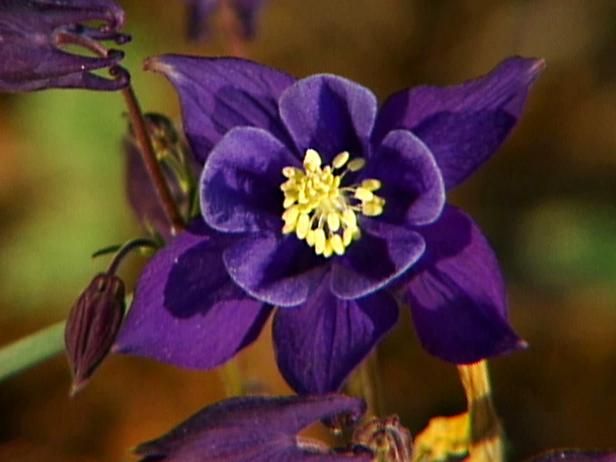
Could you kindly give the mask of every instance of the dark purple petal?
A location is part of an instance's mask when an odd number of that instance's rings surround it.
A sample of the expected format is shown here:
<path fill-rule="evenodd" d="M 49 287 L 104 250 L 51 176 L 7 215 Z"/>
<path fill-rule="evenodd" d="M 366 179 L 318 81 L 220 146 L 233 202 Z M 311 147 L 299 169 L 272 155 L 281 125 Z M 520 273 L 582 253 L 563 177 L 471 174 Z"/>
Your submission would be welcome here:
<path fill-rule="evenodd" d="M 204 58 L 176 55 L 165 55 L 147 59 L 146 68 L 163 74 L 171 81 L 180 97 L 185 132 L 195 155 L 200 162 L 204 162 L 212 148 L 229 129 L 241 126 L 251 126 L 265 129 L 290 146 L 287 135 L 278 114 L 278 99 L 281 93 L 294 82 L 293 78 L 279 71 L 246 60 L 230 58 Z"/>
<path fill-rule="evenodd" d="M 435 157 L 444 177 L 446 189 L 450 189 L 461 183 L 491 156 L 503 142 L 521 115 L 525 100 L 530 87 L 544 67 L 543 60 L 515 57 L 505 60 L 485 76 L 457 85 L 445 87 L 422 86 L 400 92 L 390 97 L 380 111 L 374 133 L 374 141 L 378 142 L 394 129 L 411 129 L 428 147 Z"/>
<path fill-rule="evenodd" d="M 245 39 L 251 39 L 255 37 L 256 33 L 257 20 L 258 14 L 263 5 L 266 0 L 231 0 L 231 3 L 236 13 L 242 27 L 242 32 Z"/>
<path fill-rule="evenodd" d="M 418 232 L 398 226 L 389 225 L 378 220 L 364 219 L 361 223 L 362 237 L 348 247 L 344 255 L 336 257 L 332 265 L 332 274 L 331 287 L 334 294 L 343 299 L 354 299 L 374 292 L 382 288 L 409 269 L 421 256 L 425 249 L 424 239 Z"/>
<path fill-rule="evenodd" d="M 116 65 L 123 57 L 123 52 L 105 49 L 99 40 L 113 40 L 121 44 L 130 38 L 118 32 L 124 22 L 124 13 L 118 4 L 111 0 L 35 0 L 31 1 L 2 0 L 0 6 L 0 90 L 9 92 L 38 90 L 48 88 L 87 88 L 97 90 L 114 90 L 125 87 L 129 81 L 126 71 L 117 73 L 114 79 L 108 79 L 95 75 L 90 71 Z M 85 56 L 61 50 L 68 45 L 75 45 L 88 52 L 96 50 L 98 57 Z M 81 25 L 84 21 L 102 21 L 102 25 L 97 29 Z"/>
<path fill-rule="evenodd" d="M 281 172 L 285 166 L 302 166 L 280 141 L 263 129 L 245 127 L 232 130 L 214 147 L 204 167 L 200 182 L 201 206 L 203 217 L 209 225 L 223 232 L 256 232 L 261 231 L 280 232 L 284 224 L 282 219 L 284 198 L 280 186 L 286 179 Z"/>
<path fill-rule="evenodd" d="M 508 320 L 504 284 L 497 260 L 487 241 L 477 226 L 467 215 L 455 208 L 447 206 L 438 222 L 420 229 L 426 241 L 426 252 L 409 279 L 404 284 L 404 291 L 410 304 L 414 322 L 420 340 L 427 351 L 436 356 L 455 363 L 470 363 L 488 357 L 522 348 L 526 345 L 510 327 Z"/>
<path fill-rule="evenodd" d="M 535 457 L 528 462 L 558 462 L 562 461 L 569 462 L 616 462 L 616 452 L 581 450 L 553 450 Z"/>
<path fill-rule="evenodd" d="M 395 325 L 398 315 L 397 303 L 385 290 L 357 300 L 343 300 L 338 298 L 330 291 L 330 279 L 326 277 L 305 303 L 298 307 L 279 308 L 274 316 L 273 336 L 279 369 L 288 383 L 296 392 L 305 394 L 337 391 L 350 373 L 368 354 L 381 338 Z"/>
<path fill-rule="evenodd" d="M 346 414 L 356 421 L 366 411 L 362 400 L 338 395 L 299 397 L 245 397 L 228 399 L 205 408 L 182 423 L 161 438 L 139 445 L 135 451 L 145 461 L 184 462 L 289 462 L 302 461 L 341 462 L 352 460 L 370 462 L 370 454 L 335 454 L 324 445 L 304 446 L 297 440 L 296 433 L 312 423 Z"/>
<path fill-rule="evenodd" d="M 223 255 L 225 265 L 231 278 L 241 287 L 256 298 L 274 306 L 294 306 L 304 302 L 317 285 L 326 269 L 325 263 L 322 257 L 318 257 L 310 247 L 303 241 L 298 240 L 295 236 L 283 236 L 279 234 L 257 234 L 246 237 L 226 249 Z"/>
<path fill-rule="evenodd" d="M 343 151 L 349 151 L 352 156 L 369 156 L 368 140 L 374 124 L 377 106 L 376 98 L 369 90 L 349 80 L 333 75 L 314 75 L 298 81 L 286 90 L 280 97 L 280 114 L 295 143 L 301 157 L 303 158 L 305 151 L 310 148 L 317 150 L 327 163 L 337 154 Z"/>
<path fill-rule="evenodd" d="M 423 225 L 433 222 L 440 214 L 445 203 L 445 193 L 442 176 L 433 156 L 424 144 L 413 133 L 403 130 L 394 130 L 387 135 L 376 152 L 374 160 L 370 163 L 365 176 L 381 180 L 382 186 L 378 194 L 386 200 L 383 215 L 378 218 L 400 225 L 407 226 Z"/>
<path fill-rule="evenodd" d="M 199 222 L 189 230 L 178 235 L 168 246 L 158 252 L 148 264 L 140 277 L 135 293 L 135 297 L 118 337 L 114 350 L 122 353 L 147 357 L 182 367 L 205 369 L 214 367 L 233 357 L 237 352 L 256 339 L 271 309 L 252 299 L 234 284 L 227 275 L 221 257 L 225 239 Z"/>

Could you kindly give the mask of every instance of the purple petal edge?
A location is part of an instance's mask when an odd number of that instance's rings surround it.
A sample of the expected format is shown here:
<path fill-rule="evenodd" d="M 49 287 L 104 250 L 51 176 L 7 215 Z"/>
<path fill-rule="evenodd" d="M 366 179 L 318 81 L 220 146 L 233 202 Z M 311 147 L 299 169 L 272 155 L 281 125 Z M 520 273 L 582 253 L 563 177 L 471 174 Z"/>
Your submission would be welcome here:
<path fill-rule="evenodd" d="M 308 425 L 319 420 L 333 418 L 341 414 L 349 415 L 355 421 L 365 412 L 365 405 L 361 400 L 340 395 L 323 395 L 325 396 L 255 397 L 233 398 L 208 406 L 179 425 L 161 438 L 139 445 L 135 451 L 137 455 L 144 457 L 143 461 L 150 460 L 184 462 L 199 460 L 213 460 L 229 462 L 256 462 L 278 460 L 337 462 L 351 459 L 370 462 L 368 455 L 352 456 L 334 454 L 324 446 L 306 448 L 301 446 L 295 438 L 297 432 Z"/>
<path fill-rule="evenodd" d="M 420 341 L 428 352 L 444 360 L 456 363 L 470 363 L 492 356 L 524 348 L 526 344 L 513 330 L 508 321 L 504 282 L 495 256 L 487 241 L 477 226 L 466 214 L 448 205 L 440 219 L 432 225 L 419 229 L 426 240 L 426 252 L 417 266 L 401 285 L 411 308 L 412 315 Z"/>
<path fill-rule="evenodd" d="M 378 143 L 393 129 L 405 129 L 413 131 L 428 147 L 434 155 L 443 175 L 447 189 L 451 189 L 461 183 L 491 157 L 506 138 L 520 117 L 530 88 L 545 66 L 544 60 L 513 57 L 503 61 L 486 75 L 464 83 L 447 87 L 421 86 L 394 94 L 385 103 L 379 113 L 372 140 Z"/>

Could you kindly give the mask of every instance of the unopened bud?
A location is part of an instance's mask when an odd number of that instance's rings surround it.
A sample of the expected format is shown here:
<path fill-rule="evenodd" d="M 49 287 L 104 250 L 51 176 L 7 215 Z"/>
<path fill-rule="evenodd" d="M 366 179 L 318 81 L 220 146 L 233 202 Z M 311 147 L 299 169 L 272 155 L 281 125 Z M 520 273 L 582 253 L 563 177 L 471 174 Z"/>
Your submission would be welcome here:
<path fill-rule="evenodd" d="M 101 273 L 95 277 L 79 297 L 72 308 L 68 318 L 65 330 L 65 345 L 69 363 L 73 376 L 73 382 L 70 395 L 74 395 L 85 385 L 97 367 L 109 352 L 120 326 L 125 311 L 125 290 L 123 281 L 115 275 L 107 273 Z"/>
<path fill-rule="evenodd" d="M 410 432 L 400 424 L 398 416 L 391 416 L 386 418 L 381 419 L 373 417 L 360 426 L 354 431 L 353 438 L 353 443 L 369 448 L 374 454 L 374 462 L 410 462 L 412 457 L 412 440 Z"/>

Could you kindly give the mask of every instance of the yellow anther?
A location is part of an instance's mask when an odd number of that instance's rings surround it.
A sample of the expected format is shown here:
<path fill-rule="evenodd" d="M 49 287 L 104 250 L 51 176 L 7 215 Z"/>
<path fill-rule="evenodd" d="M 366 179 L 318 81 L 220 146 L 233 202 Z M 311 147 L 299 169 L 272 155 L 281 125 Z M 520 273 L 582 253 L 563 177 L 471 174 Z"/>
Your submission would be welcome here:
<path fill-rule="evenodd" d="M 297 207 L 290 207 L 292 208 L 288 208 L 283 214 L 282 217 L 285 222 L 286 223 L 294 225 L 297 221 L 299 214 L 299 208 Z"/>
<path fill-rule="evenodd" d="M 357 158 L 352 160 L 348 163 L 347 167 L 349 171 L 354 172 L 361 170 L 365 165 L 365 160 L 362 158 Z"/>
<path fill-rule="evenodd" d="M 330 243 L 333 250 L 336 254 L 341 255 L 343 254 L 345 250 L 345 246 L 343 242 L 342 238 L 339 234 L 335 234 L 330 238 L 329 243 Z"/>
<path fill-rule="evenodd" d="M 325 247 L 323 252 L 323 256 L 327 258 L 331 256 L 333 253 L 333 249 L 331 244 L 328 240 L 325 244 Z"/>
<path fill-rule="evenodd" d="M 332 164 L 335 169 L 338 169 L 345 165 L 349 159 L 350 155 L 347 151 L 345 151 L 340 153 L 333 159 Z"/>
<path fill-rule="evenodd" d="M 310 219 L 308 215 L 304 213 L 304 214 L 299 215 L 296 225 L 296 234 L 299 239 L 304 239 L 307 235 L 307 234 L 310 229 Z"/>
<path fill-rule="evenodd" d="M 305 168 L 309 170 L 316 170 L 320 168 L 321 164 L 321 158 L 318 152 L 313 149 L 308 149 L 305 154 L 305 157 L 303 163 Z"/>
<path fill-rule="evenodd" d="M 381 188 L 381 183 L 379 180 L 375 179 L 366 179 L 362 181 L 361 186 L 362 188 L 373 192 Z"/>
<path fill-rule="evenodd" d="M 354 229 L 350 228 L 346 228 L 343 232 L 343 236 L 342 238 L 343 244 L 345 247 L 349 245 L 352 241 L 354 237 L 355 231 Z"/>
<path fill-rule="evenodd" d="M 323 229 L 320 228 L 314 231 L 314 238 L 315 250 L 317 254 L 322 254 L 324 251 L 326 242 L 325 233 Z"/>
<path fill-rule="evenodd" d="M 327 224 L 330 232 L 334 232 L 334 233 L 338 231 L 340 227 L 340 216 L 338 212 L 330 212 L 327 216 Z"/>
<path fill-rule="evenodd" d="M 286 234 L 295 233 L 298 239 L 305 240 L 309 246 L 314 248 L 315 254 L 327 257 L 344 254 L 346 248 L 361 236 L 357 215 L 376 216 L 382 212 L 385 201 L 373 193 L 382 186 L 378 179 L 365 179 L 359 184 L 341 186 L 342 181 L 349 178 L 348 173 L 357 171 L 364 167 L 365 161 L 360 158 L 350 160 L 350 153 L 344 151 L 335 156 L 331 165 L 322 166 L 321 156 L 317 151 L 310 149 L 306 151 L 303 163 L 304 170 L 294 167 L 285 167 L 281 173 L 287 179 L 280 187 L 284 195 L 283 206 L 285 210 L 282 215 L 284 223 L 282 231 Z"/>
<path fill-rule="evenodd" d="M 284 167 L 282 171 L 283 175 L 288 178 L 292 178 L 303 173 L 301 170 L 294 167 Z"/>
<path fill-rule="evenodd" d="M 377 216 L 381 214 L 383 210 L 383 207 L 379 204 L 371 202 L 367 203 L 362 204 L 362 213 L 367 216 Z"/>
<path fill-rule="evenodd" d="M 356 228 L 357 226 L 357 219 L 355 214 L 353 210 L 349 209 L 347 209 L 343 212 L 342 216 L 342 220 L 346 227 L 351 228 Z"/>
<path fill-rule="evenodd" d="M 310 247 L 313 247 L 315 244 L 315 230 L 311 229 L 312 230 L 309 230 L 307 235 L 306 237 L 306 241 Z"/>
<path fill-rule="evenodd" d="M 362 187 L 360 187 L 356 189 L 354 196 L 356 198 L 363 202 L 371 201 L 374 197 L 374 194 L 369 190 Z"/>

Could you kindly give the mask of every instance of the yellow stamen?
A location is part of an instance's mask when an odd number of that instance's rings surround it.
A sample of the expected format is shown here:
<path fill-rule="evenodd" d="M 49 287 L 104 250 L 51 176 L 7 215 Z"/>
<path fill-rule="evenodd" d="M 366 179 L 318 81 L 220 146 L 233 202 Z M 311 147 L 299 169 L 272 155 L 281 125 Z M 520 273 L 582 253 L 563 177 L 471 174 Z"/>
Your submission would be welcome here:
<path fill-rule="evenodd" d="M 335 156 L 331 164 L 323 167 L 320 154 L 315 149 L 308 149 L 303 160 L 303 170 L 295 167 L 284 167 L 282 173 L 286 180 L 280 187 L 284 195 L 283 206 L 285 210 L 282 216 L 284 223 L 282 231 L 285 234 L 295 233 L 298 239 L 305 240 L 309 246 L 314 248 L 315 254 L 327 257 L 334 255 L 343 255 L 347 247 L 361 236 L 357 215 L 376 216 L 382 213 L 386 201 L 374 193 L 381 188 L 381 182 L 377 179 L 370 178 L 362 180 L 360 184 L 340 186 L 346 174 L 360 171 L 365 165 L 365 160 L 361 158 L 350 159 L 350 153 L 344 151 Z"/>

